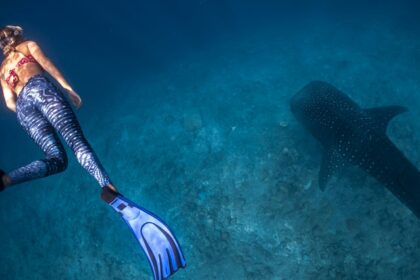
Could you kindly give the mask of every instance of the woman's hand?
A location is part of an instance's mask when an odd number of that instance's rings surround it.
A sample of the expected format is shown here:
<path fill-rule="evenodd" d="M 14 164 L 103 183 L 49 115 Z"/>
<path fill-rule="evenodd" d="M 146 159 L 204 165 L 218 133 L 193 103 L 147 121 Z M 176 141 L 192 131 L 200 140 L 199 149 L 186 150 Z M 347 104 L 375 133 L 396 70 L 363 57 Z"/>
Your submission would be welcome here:
<path fill-rule="evenodd" d="M 69 91 L 68 89 L 68 93 L 71 100 L 74 106 L 78 109 L 82 106 L 82 102 L 81 98 L 74 90 L 70 89 Z"/>

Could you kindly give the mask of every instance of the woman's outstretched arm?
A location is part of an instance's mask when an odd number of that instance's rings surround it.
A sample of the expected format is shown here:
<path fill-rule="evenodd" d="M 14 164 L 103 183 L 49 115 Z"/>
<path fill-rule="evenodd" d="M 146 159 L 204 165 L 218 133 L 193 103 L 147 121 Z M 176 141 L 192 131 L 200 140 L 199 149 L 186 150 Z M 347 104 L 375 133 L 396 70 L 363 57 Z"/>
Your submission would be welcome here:
<path fill-rule="evenodd" d="M 43 52 L 36 42 L 32 41 L 29 41 L 27 47 L 33 57 L 34 57 L 44 70 L 45 70 L 65 89 L 69 95 L 72 101 L 77 108 L 80 108 L 82 101 L 80 97 L 72 88 L 58 69 L 49 58 L 45 56 Z"/>
<path fill-rule="evenodd" d="M 7 84 L 2 78 L 1 80 L 1 85 L 5 101 L 7 106 L 11 111 L 16 112 L 16 98 L 12 91 Z"/>

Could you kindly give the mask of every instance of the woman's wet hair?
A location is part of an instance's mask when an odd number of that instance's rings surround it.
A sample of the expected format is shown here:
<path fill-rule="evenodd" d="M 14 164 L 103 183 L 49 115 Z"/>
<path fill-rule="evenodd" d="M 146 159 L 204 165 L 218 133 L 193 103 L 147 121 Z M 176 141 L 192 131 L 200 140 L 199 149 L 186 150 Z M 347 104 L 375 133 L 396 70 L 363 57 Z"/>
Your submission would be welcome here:
<path fill-rule="evenodd" d="M 16 45 L 23 41 L 23 29 L 19 26 L 18 26 L 9 25 L 4 27 L 0 28 L 0 49 L 2 49 L 4 54 L 5 55 L 9 54 L 14 49 Z"/>

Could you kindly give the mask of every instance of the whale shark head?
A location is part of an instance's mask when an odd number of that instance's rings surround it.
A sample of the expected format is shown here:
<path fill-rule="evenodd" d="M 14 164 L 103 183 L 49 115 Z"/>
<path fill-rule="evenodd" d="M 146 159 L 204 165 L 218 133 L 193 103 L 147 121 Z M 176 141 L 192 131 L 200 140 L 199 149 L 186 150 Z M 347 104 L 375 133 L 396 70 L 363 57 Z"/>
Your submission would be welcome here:
<path fill-rule="evenodd" d="M 355 119 L 354 116 L 362 109 L 347 96 L 331 85 L 325 82 L 319 81 L 313 81 L 308 84 L 292 97 L 290 104 L 291 110 L 294 115 L 303 125 L 307 129 L 322 143 L 334 138 L 337 126 L 343 123 L 343 120 L 348 120 Z"/>
<path fill-rule="evenodd" d="M 313 81 L 309 83 L 293 96 L 290 103 L 292 112 L 296 115 L 310 116 L 310 113 L 318 107 L 324 107 L 329 105 L 330 101 L 330 93 L 333 89 L 331 85 L 325 82 L 319 81 Z"/>

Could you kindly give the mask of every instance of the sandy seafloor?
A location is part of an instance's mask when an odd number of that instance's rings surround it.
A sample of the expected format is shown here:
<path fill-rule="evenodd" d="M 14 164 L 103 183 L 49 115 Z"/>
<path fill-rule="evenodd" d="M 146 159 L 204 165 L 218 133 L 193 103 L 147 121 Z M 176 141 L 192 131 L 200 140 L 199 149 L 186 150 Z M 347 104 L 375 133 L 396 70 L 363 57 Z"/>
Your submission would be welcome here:
<path fill-rule="evenodd" d="M 291 116 L 288 99 L 309 81 L 319 79 L 332 83 L 364 107 L 388 105 L 406 105 L 410 111 L 392 120 L 387 134 L 416 166 L 420 168 L 420 68 L 420 40 L 411 33 L 402 31 L 384 23 L 365 25 L 305 27 L 305 33 L 263 30 L 218 43 L 173 63 L 151 78 L 138 77 L 118 89 L 116 94 L 124 98 L 104 109 L 106 113 L 83 119 L 83 127 L 87 136 L 122 193 L 163 218 L 177 234 L 188 263 L 187 269 L 177 273 L 172 279 L 348 279 L 420 280 L 420 224 L 413 214 L 382 186 L 357 168 L 346 168 L 332 180 L 325 192 L 320 191 L 316 182 L 322 148 Z M 0 279 L 151 279 L 151 272 L 145 257 L 123 221 L 99 199 L 99 190 L 93 180 L 80 168 L 72 156 L 68 172 L 19 187 L 0 195 L 1 206 Z M 6 167 L 13 168 L 13 160 Z"/>

